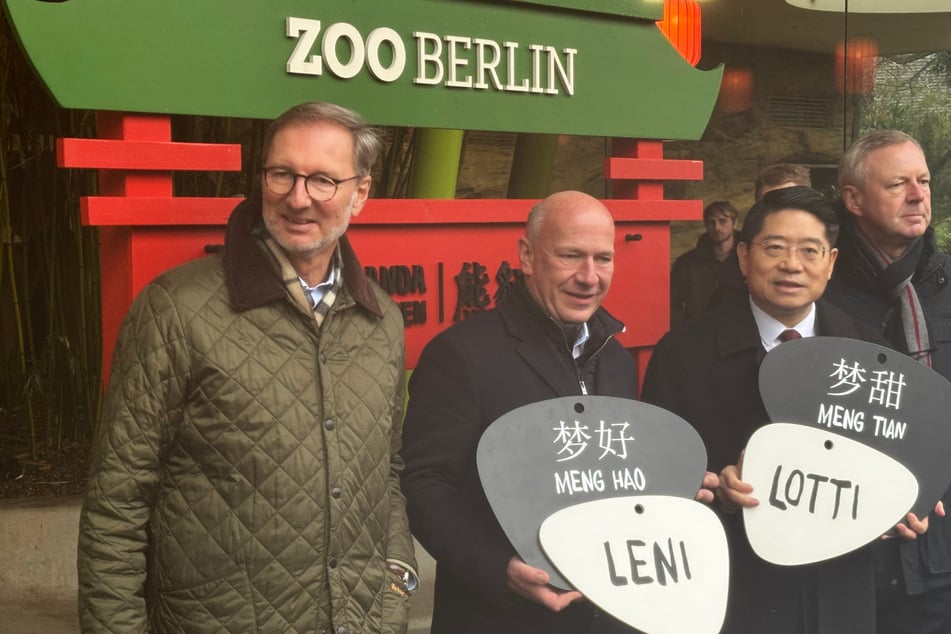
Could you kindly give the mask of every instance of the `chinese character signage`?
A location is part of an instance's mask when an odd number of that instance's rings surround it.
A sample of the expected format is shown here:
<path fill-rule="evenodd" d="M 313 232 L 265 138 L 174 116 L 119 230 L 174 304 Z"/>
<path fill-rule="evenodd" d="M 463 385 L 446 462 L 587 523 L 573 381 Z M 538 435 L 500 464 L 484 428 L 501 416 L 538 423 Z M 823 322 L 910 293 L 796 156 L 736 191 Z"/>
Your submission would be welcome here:
<path fill-rule="evenodd" d="M 951 445 L 951 427 L 947 423 L 951 382 L 904 354 L 873 344 L 844 338 L 814 337 L 784 343 L 767 355 L 760 369 L 760 391 L 772 424 L 759 429 L 751 439 L 744 458 L 743 479 L 753 484 L 760 506 L 744 511 L 748 536 L 754 550 L 773 563 L 806 563 L 838 555 L 870 542 L 899 522 L 909 510 L 924 518 L 951 484 L 951 464 L 946 458 L 946 448 Z M 823 540 L 801 540 L 804 534 L 823 534 Z"/>
<path fill-rule="evenodd" d="M 482 434 L 477 453 L 477 465 L 485 493 L 498 521 L 520 556 L 529 564 L 549 572 L 552 586 L 579 589 L 593 602 L 631 626 L 659 633 L 684 631 L 685 622 L 676 620 L 684 605 L 704 605 L 704 610 L 690 611 L 691 619 L 704 614 L 694 632 L 718 632 L 724 616 L 729 565 L 725 535 L 713 511 L 693 499 L 705 474 L 706 454 L 698 434 L 686 421 L 661 408 L 628 399 L 598 396 L 556 398 L 521 407 L 499 418 Z"/>
<path fill-rule="evenodd" d="M 405 325 L 407 368 L 413 368 L 424 345 L 440 331 L 475 314 L 495 308 L 521 279 L 517 245 L 534 200 L 499 201 L 495 200 L 450 201 L 370 200 L 365 211 L 352 222 L 348 235 L 368 276 L 384 289 L 401 309 Z M 605 301 L 605 308 L 625 323 L 626 329 L 617 339 L 625 347 L 652 346 L 667 329 L 669 301 L 664 287 L 656 284 L 657 276 L 667 276 L 669 244 L 666 228 L 658 224 L 635 223 L 617 201 L 605 200 L 616 219 L 615 280 L 624 279 L 624 284 L 615 284 Z M 450 209 L 448 203 L 465 202 L 464 210 Z M 625 237 L 636 233 L 639 239 L 630 241 Z"/>

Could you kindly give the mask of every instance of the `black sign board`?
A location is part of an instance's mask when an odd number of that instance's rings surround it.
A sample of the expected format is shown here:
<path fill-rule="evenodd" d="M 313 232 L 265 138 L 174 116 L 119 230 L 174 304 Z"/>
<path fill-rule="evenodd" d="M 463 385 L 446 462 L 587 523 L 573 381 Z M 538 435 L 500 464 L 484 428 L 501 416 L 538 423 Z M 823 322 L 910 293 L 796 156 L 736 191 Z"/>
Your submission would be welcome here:
<path fill-rule="evenodd" d="M 918 481 L 918 496 L 911 509 L 921 518 L 928 514 L 951 483 L 951 462 L 947 458 L 947 449 L 951 444 L 951 383 L 933 370 L 905 355 L 885 347 L 857 340 L 833 337 L 811 337 L 784 343 L 767 354 L 760 369 L 759 382 L 762 399 L 771 420 L 819 429 L 860 442 L 893 458 L 911 472 Z"/>
<path fill-rule="evenodd" d="M 595 500 L 636 495 L 669 496 L 693 499 L 705 474 L 706 454 L 700 437 L 686 421 L 661 408 L 628 399 L 598 396 L 579 396 L 553 399 L 528 405 L 509 412 L 490 425 L 481 438 L 477 453 L 477 466 L 486 495 L 501 526 L 521 557 L 529 564 L 550 573 L 552 585 L 563 588 L 572 587 L 544 554 L 539 543 L 539 528 L 550 515 L 567 507 Z"/>

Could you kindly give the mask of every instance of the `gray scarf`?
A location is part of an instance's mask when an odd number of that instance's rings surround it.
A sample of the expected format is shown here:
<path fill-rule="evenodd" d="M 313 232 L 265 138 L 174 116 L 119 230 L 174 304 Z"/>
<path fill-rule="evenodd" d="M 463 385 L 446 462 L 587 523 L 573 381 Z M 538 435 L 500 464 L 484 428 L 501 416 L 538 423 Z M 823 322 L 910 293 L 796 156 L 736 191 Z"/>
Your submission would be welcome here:
<path fill-rule="evenodd" d="M 916 290 L 912 282 L 912 278 L 917 267 L 924 247 L 924 240 L 920 237 L 908 248 L 902 256 L 894 260 L 877 248 L 855 227 L 854 235 L 856 244 L 863 257 L 878 272 L 875 279 L 879 292 L 891 302 L 899 301 L 900 305 L 901 322 L 909 355 L 931 368 L 931 347 L 926 322 Z"/>

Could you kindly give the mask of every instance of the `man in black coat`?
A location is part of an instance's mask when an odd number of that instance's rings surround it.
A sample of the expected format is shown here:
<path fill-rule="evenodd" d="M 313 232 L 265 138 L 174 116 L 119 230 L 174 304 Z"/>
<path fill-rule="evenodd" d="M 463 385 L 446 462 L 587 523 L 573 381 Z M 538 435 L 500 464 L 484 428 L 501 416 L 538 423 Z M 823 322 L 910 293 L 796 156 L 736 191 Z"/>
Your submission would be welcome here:
<path fill-rule="evenodd" d="M 700 315 L 719 304 L 724 298 L 743 289 L 743 281 L 738 268 L 730 262 L 735 262 L 735 245 L 740 233 L 736 231 L 737 211 L 730 202 L 721 200 L 709 203 L 703 210 L 703 219 L 706 230 L 698 239 L 695 248 L 679 256 L 671 268 L 670 283 L 671 324 L 675 326 L 687 320 Z"/>
<path fill-rule="evenodd" d="M 875 328 L 889 341 L 889 345 L 913 357 L 951 380 L 951 256 L 937 251 L 931 220 L 930 172 L 922 149 L 914 138 L 900 131 L 882 130 L 865 135 L 848 148 L 840 161 L 839 182 L 842 195 L 842 236 L 838 263 L 825 297 L 841 309 Z M 876 570 L 878 593 L 878 634 L 946 634 L 951 631 L 951 518 L 932 515 L 928 534 L 915 542 L 881 542 L 876 549 Z M 951 501 L 951 489 L 943 496 L 946 503 Z"/>
<path fill-rule="evenodd" d="M 500 416 L 520 406 L 550 398 L 587 394 L 635 398 L 637 369 L 631 356 L 616 339 L 624 325 L 600 307 L 612 280 L 615 236 L 612 216 L 600 201 L 580 192 L 560 192 L 542 201 L 532 210 L 518 248 L 524 280 L 496 308 L 461 321 L 434 338 L 424 350 L 410 381 L 410 399 L 404 426 L 404 487 L 412 532 L 438 563 L 432 634 L 585 633 L 610 618 L 598 614 L 577 591 L 562 591 L 547 585 L 548 574 L 522 562 L 494 516 L 481 485 L 476 466 L 476 449 L 483 431 Z"/>
<path fill-rule="evenodd" d="M 748 212 L 736 254 L 747 283 L 748 295 L 735 298 L 696 321 L 665 334 L 654 351 L 645 378 L 642 399 L 675 412 L 696 427 L 708 450 L 708 468 L 721 474 L 717 497 L 730 547 L 731 583 L 724 633 L 815 634 L 867 633 L 875 631 L 874 590 L 871 558 L 866 548 L 825 563 L 793 567 L 775 566 L 757 558 L 745 537 L 740 508 L 758 505 L 753 489 L 740 479 L 742 453 L 752 432 L 769 421 L 758 390 L 758 369 L 767 352 L 789 336 L 827 335 L 881 341 L 874 330 L 819 299 L 832 273 L 837 254 L 834 247 L 839 227 L 833 209 L 818 192 L 798 185 L 769 192 Z M 903 525 L 899 530 L 909 537 L 915 534 Z M 912 517 L 914 528 L 921 532 L 925 528 Z"/>

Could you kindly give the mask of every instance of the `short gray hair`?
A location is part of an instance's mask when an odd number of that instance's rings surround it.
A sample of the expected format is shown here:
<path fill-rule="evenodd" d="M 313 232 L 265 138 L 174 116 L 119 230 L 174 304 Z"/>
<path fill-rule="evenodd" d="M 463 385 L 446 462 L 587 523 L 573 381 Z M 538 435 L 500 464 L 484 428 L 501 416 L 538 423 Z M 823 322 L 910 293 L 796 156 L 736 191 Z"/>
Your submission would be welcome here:
<path fill-rule="evenodd" d="M 530 211 L 526 222 L 525 235 L 529 243 L 534 243 L 537 238 L 544 220 L 546 205 L 546 198 L 533 205 Z"/>
<path fill-rule="evenodd" d="M 840 191 L 849 185 L 861 187 L 865 187 L 867 176 L 867 159 L 871 153 L 880 149 L 910 142 L 923 151 L 920 144 L 915 138 L 904 132 L 896 130 L 877 130 L 869 133 L 856 140 L 843 154 L 840 160 L 838 171 L 838 180 Z"/>
<path fill-rule="evenodd" d="M 306 102 L 292 107 L 270 123 L 265 134 L 262 157 L 267 157 L 271 148 L 274 136 L 285 127 L 296 124 L 316 123 L 322 121 L 331 121 L 344 127 L 350 131 L 353 137 L 354 148 L 353 155 L 353 166 L 358 176 L 368 176 L 383 146 L 379 131 L 368 125 L 357 112 L 329 102 Z"/>

